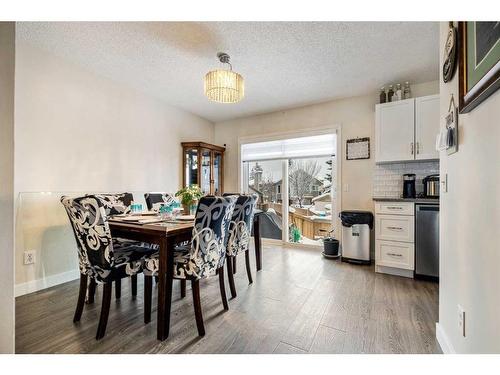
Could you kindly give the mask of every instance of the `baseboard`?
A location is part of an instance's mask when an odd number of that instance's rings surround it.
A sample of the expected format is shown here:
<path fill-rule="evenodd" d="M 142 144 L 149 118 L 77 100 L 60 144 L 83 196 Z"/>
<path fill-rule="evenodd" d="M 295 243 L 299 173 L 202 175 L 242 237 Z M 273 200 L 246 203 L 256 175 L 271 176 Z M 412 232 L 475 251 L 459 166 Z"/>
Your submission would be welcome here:
<path fill-rule="evenodd" d="M 73 270 L 62 273 L 31 281 L 15 285 L 15 297 L 16 297 L 31 293 L 41 290 L 73 280 L 78 279 L 80 274 L 78 270 Z"/>
<path fill-rule="evenodd" d="M 375 268 L 375 272 L 379 273 L 383 273 L 392 275 L 405 277 L 409 278 L 413 278 L 413 275 L 414 271 L 412 270 L 402 269 L 391 267 L 376 265 Z"/>
<path fill-rule="evenodd" d="M 450 342 L 444 330 L 440 324 L 436 322 L 436 338 L 444 354 L 456 354 L 456 352 Z"/>

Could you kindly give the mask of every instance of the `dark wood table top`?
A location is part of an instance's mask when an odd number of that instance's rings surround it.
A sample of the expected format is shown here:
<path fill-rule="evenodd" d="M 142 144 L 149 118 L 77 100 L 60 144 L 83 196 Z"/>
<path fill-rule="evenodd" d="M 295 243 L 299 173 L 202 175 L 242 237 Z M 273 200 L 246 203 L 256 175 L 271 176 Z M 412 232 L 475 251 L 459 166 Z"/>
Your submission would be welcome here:
<path fill-rule="evenodd" d="M 108 219 L 108 223 L 113 230 L 124 230 L 136 232 L 148 233 L 154 235 L 161 235 L 163 234 L 168 237 L 184 232 L 192 230 L 195 221 L 170 221 L 150 223 L 140 223 L 122 220 L 120 217 L 112 217 Z"/>

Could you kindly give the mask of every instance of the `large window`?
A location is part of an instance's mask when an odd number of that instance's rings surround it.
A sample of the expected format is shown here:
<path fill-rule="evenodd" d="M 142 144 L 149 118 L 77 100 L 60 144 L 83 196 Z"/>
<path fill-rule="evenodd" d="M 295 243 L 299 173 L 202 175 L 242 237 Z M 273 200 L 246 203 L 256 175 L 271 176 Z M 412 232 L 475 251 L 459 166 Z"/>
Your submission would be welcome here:
<path fill-rule="evenodd" d="M 256 193 L 259 197 L 258 209 L 262 211 L 260 228 L 262 237 L 294 243 L 320 246 L 322 237 L 328 234 L 333 228 L 336 207 L 335 203 L 336 197 L 336 134 L 329 134 L 242 144 L 241 149 L 243 189 L 249 193 Z"/>

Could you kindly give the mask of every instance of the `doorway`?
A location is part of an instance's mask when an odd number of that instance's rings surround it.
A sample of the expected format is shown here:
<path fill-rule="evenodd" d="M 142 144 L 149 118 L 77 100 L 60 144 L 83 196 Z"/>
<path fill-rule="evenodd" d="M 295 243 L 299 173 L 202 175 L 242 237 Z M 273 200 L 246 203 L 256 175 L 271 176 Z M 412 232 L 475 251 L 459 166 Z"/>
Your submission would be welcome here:
<path fill-rule="evenodd" d="M 318 247 L 322 246 L 321 239 L 337 227 L 337 217 L 340 209 L 338 191 L 340 170 L 337 155 L 340 133 L 338 127 L 317 133 L 308 131 L 308 135 L 296 134 L 276 135 L 251 139 L 240 139 L 240 158 L 241 164 L 240 175 L 241 191 L 258 196 L 257 208 L 261 213 L 259 218 L 260 222 L 261 237 L 268 241 L 277 241 L 295 245 Z"/>

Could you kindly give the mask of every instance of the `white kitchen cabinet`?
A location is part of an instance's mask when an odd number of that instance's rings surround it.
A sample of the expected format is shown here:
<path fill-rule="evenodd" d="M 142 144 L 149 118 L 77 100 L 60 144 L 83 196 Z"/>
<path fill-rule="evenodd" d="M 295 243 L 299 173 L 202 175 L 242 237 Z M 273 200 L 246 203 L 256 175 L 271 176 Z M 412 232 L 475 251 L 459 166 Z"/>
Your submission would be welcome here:
<path fill-rule="evenodd" d="M 377 265 L 380 266 L 409 270 L 414 270 L 414 243 L 397 242 L 393 241 L 377 240 L 376 243 L 376 253 Z"/>
<path fill-rule="evenodd" d="M 435 140 L 439 130 L 439 95 L 432 95 L 423 97 L 409 99 L 376 105 L 375 138 L 375 162 L 380 163 L 438 159 L 440 154 L 435 150 Z"/>
<path fill-rule="evenodd" d="M 376 272 L 408 277 L 413 278 L 415 250 L 415 235 L 414 202 L 377 201 L 375 204 L 375 268 Z"/>
<path fill-rule="evenodd" d="M 405 215 L 414 216 L 414 202 L 375 202 L 375 213 L 378 214 L 401 215 Z"/>
<path fill-rule="evenodd" d="M 436 136 L 439 132 L 439 124 L 440 110 L 439 95 L 434 95 L 430 96 L 420 97 L 415 99 L 415 160 L 435 159 L 439 159 L 439 153 L 435 148 L 435 142 Z"/>
<path fill-rule="evenodd" d="M 376 137 L 375 154 L 376 162 L 386 162 L 414 160 L 414 119 L 415 99 L 408 99 L 400 101 L 381 104 L 376 106 L 376 124 L 375 133 Z"/>
<path fill-rule="evenodd" d="M 375 223 L 375 235 L 377 239 L 384 240 L 395 241 L 414 242 L 414 216 L 392 215 L 376 214 Z"/>

